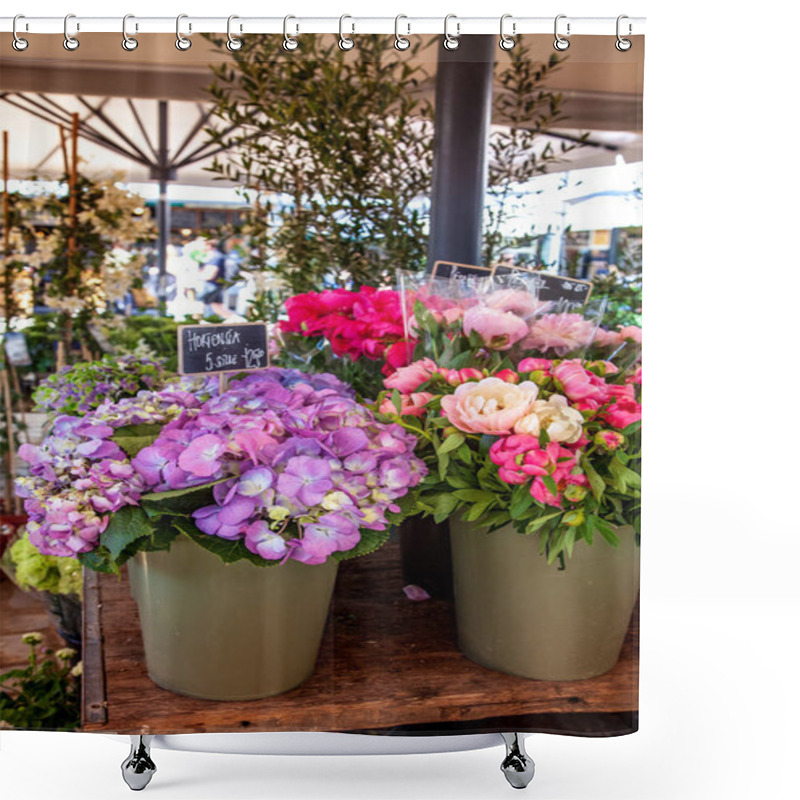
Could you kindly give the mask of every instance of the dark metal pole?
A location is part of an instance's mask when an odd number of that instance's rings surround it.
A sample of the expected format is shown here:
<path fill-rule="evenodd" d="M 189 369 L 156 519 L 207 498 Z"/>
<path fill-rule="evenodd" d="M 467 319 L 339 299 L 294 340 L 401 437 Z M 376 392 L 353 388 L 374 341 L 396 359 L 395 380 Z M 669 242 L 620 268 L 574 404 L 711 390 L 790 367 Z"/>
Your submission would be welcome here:
<path fill-rule="evenodd" d="M 488 162 L 488 138 L 491 119 L 493 71 L 497 37 L 488 35 L 466 35 L 460 37 L 460 47 L 451 52 L 440 46 L 436 79 L 434 156 L 431 215 L 431 228 L 428 253 L 428 271 L 439 260 L 482 265 L 483 212 Z"/>
<path fill-rule="evenodd" d="M 159 120 L 158 137 L 158 161 L 157 176 L 159 183 L 159 194 L 157 208 L 158 246 L 158 299 L 163 312 L 163 307 L 166 301 L 167 283 L 167 250 L 170 238 L 170 207 L 167 197 L 167 188 L 170 177 L 168 144 L 168 101 L 160 100 L 158 104 L 158 116 Z"/>

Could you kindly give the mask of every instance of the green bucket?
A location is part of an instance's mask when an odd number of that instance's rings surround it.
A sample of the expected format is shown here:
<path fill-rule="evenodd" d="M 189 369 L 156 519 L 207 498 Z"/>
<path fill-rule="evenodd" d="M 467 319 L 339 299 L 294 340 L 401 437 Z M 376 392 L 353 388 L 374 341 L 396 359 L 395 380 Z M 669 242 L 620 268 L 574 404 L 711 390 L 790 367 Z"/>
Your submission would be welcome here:
<path fill-rule="evenodd" d="M 259 567 L 245 560 L 225 565 L 218 557 L 180 536 L 168 552 L 138 553 L 129 563 L 130 585 L 139 610 L 148 674 L 157 685 L 172 692 L 210 700 L 248 700 L 284 693 L 308 679 L 313 673 L 339 565 L 330 559 L 325 564 L 310 566 L 291 560 L 280 566 Z"/>
<path fill-rule="evenodd" d="M 459 648 L 467 657 L 485 667 L 514 675 L 541 680 L 566 681 L 590 678 L 610 671 L 618 661 L 639 589 L 639 552 L 632 527 L 616 528 L 621 543 L 615 549 L 598 535 L 592 545 L 577 542 L 564 570 L 558 569 L 558 562 L 548 565 L 544 556 L 539 554 L 539 536 L 518 534 L 511 526 L 489 533 L 467 522 L 451 519 L 455 603 Z"/>

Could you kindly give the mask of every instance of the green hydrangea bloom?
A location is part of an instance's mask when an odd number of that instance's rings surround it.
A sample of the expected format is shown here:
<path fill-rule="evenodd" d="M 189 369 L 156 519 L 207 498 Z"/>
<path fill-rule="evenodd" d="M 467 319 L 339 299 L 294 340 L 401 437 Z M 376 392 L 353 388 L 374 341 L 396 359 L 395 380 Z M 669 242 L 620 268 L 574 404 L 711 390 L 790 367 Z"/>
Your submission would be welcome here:
<path fill-rule="evenodd" d="M 26 532 L 22 537 L 13 543 L 9 549 L 10 560 L 14 566 L 14 577 L 21 589 L 33 589 L 58 594 L 74 594 L 80 596 L 82 589 L 82 568 L 77 559 L 43 555 L 30 541 Z"/>

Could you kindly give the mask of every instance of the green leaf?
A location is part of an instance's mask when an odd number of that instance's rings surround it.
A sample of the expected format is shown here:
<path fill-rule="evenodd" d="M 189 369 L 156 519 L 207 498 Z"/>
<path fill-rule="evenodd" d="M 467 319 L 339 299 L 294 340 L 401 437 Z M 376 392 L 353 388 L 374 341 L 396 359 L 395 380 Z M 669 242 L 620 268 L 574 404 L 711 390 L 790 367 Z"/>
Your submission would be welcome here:
<path fill-rule="evenodd" d="M 111 557 L 106 548 L 99 546 L 92 551 L 78 554 L 77 559 L 82 566 L 97 572 L 109 574 L 119 574 L 119 569 L 114 561 Z"/>
<path fill-rule="evenodd" d="M 447 476 L 447 472 L 450 462 L 450 456 L 446 453 L 439 453 L 438 458 L 438 468 L 439 476 L 442 481 L 445 481 Z"/>
<path fill-rule="evenodd" d="M 566 533 L 565 529 L 563 527 L 558 529 L 553 537 L 549 540 L 547 551 L 547 561 L 548 565 L 553 563 L 562 551 L 564 549 Z"/>
<path fill-rule="evenodd" d="M 642 423 L 640 419 L 639 421 L 634 422 L 622 429 L 622 431 L 625 436 L 629 436 L 638 431 L 641 427 Z"/>
<path fill-rule="evenodd" d="M 564 540 L 564 549 L 566 550 L 568 557 L 572 558 L 572 552 L 576 537 L 576 530 L 574 527 L 570 527 L 567 531 Z"/>
<path fill-rule="evenodd" d="M 542 477 L 543 483 L 552 495 L 557 496 L 558 492 L 558 489 L 554 479 L 553 479 L 551 475 L 546 475 Z"/>
<path fill-rule="evenodd" d="M 465 440 L 465 436 L 460 433 L 453 433 L 446 437 L 437 454 L 442 455 L 448 453 L 458 448 Z"/>
<path fill-rule="evenodd" d="M 609 463 L 609 470 L 615 480 L 615 485 L 620 491 L 624 493 L 631 489 L 639 489 L 641 486 L 641 476 L 636 472 L 627 467 L 615 456 Z"/>
<path fill-rule="evenodd" d="M 142 449 L 151 445 L 157 438 L 162 428 L 161 424 L 139 424 L 118 428 L 111 439 L 131 458 L 135 457 Z"/>
<path fill-rule="evenodd" d="M 605 490 L 605 482 L 591 464 L 588 458 L 584 455 L 580 462 L 586 476 L 589 481 L 594 497 L 600 501 Z"/>
<path fill-rule="evenodd" d="M 561 515 L 561 511 L 560 511 L 538 517 L 527 524 L 526 529 L 526 534 L 530 534 L 535 532 L 542 528 L 547 522 Z"/>
<path fill-rule="evenodd" d="M 488 511 L 483 517 L 481 521 L 481 524 L 493 530 L 503 527 L 509 524 L 510 521 L 508 512 L 503 510 Z"/>
<path fill-rule="evenodd" d="M 606 521 L 596 517 L 595 522 L 595 526 L 600 532 L 603 537 L 611 546 L 616 547 L 619 545 L 619 538 L 614 531 L 611 525 L 609 525 Z"/>
<path fill-rule="evenodd" d="M 375 551 L 381 547 L 388 541 L 390 534 L 390 529 L 382 531 L 367 529 L 360 529 L 361 539 L 356 547 L 347 551 L 333 553 L 331 557 L 337 561 L 341 561 L 366 555 Z"/>
<path fill-rule="evenodd" d="M 126 506 L 110 515 L 110 520 L 106 529 L 100 536 L 100 544 L 106 548 L 112 559 L 116 562 L 124 550 L 137 540 L 152 533 L 153 529 L 152 523 L 142 509 L 136 506 Z"/>
<path fill-rule="evenodd" d="M 593 515 L 589 514 L 587 517 L 584 528 L 584 537 L 586 541 L 589 545 L 593 545 L 593 535 L 595 527 L 595 519 Z"/>
<path fill-rule="evenodd" d="M 190 515 L 195 510 L 214 503 L 213 487 L 231 478 L 226 477 L 212 482 L 188 488 L 163 492 L 145 494 L 140 499 L 142 507 L 149 516 L 167 515 L 182 516 Z"/>
<path fill-rule="evenodd" d="M 482 515 L 491 505 L 493 501 L 491 502 L 487 502 L 477 503 L 471 506 L 464 514 L 463 519 L 470 522 L 477 521 Z"/>
<path fill-rule="evenodd" d="M 186 517 L 177 517 L 172 521 L 176 528 L 199 546 L 219 557 L 225 563 L 232 563 L 245 559 L 257 566 L 274 566 L 280 564 L 280 560 L 268 561 L 247 549 L 242 540 L 228 540 L 206 534 L 199 530 L 191 519 Z"/>
<path fill-rule="evenodd" d="M 402 411 L 402 401 L 400 392 L 395 387 L 391 394 L 391 401 L 398 415 L 401 415 Z"/>
<path fill-rule="evenodd" d="M 515 488 L 512 497 L 512 501 L 509 510 L 509 514 L 512 519 L 518 519 L 528 510 L 533 503 L 533 498 L 527 485 L 523 485 Z M 517 491 L 521 489 L 523 491 Z"/>
<path fill-rule="evenodd" d="M 444 493 L 437 495 L 433 503 L 434 511 L 434 521 L 438 523 L 442 522 L 449 517 L 458 505 L 458 499 L 454 493 Z"/>
<path fill-rule="evenodd" d="M 472 488 L 473 483 L 457 475 L 453 474 L 449 474 L 446 479 L 448 484 L 454 488 L 459 489 L 463 489 Z"/>
<path fill-rule="evenodd" d="M 480 489 L 461 489 L 453 492 L 453 495 L 460 500 L 471 503 L 490 503 L 496 501 L 496 496 L 494 493 Z"/>

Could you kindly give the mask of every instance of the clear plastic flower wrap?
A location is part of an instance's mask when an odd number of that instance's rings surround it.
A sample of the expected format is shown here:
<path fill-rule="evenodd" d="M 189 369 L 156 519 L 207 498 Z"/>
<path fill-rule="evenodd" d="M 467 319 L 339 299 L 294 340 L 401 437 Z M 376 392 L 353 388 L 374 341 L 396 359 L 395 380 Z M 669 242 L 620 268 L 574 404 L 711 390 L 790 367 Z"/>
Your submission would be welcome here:
<path fill-rule="evenodd" d="M 573 301 L 544 299 L 540 296 L 541 274 L 532 271 L 516 270 L 501 274 L 488 271 L 486 275 L 453 272 L 450 277 L 423 276 L 398 271 L 398 285 L 403 301 L 404 323 L 411 355 L 409 361 L 427 357 L 454 369 L 469 367 L 496 369 L 505 361 L 511 363 L 527 357 L 562 358 L 585 358 L 600 328 L 605 302 L 590 300 L 577 304 Z"/>

